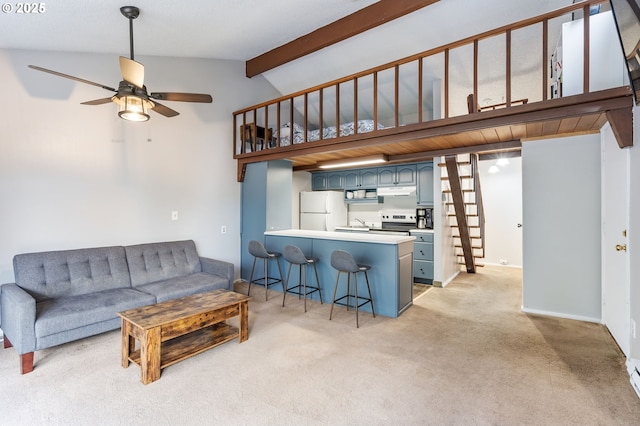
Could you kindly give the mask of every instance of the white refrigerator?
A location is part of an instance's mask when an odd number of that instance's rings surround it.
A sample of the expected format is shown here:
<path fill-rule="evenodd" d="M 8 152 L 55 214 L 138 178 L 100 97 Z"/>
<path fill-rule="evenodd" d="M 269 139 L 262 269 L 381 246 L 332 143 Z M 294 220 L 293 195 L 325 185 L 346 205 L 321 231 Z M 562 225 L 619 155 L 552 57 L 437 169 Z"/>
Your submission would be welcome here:
<path fill-rule="evenodd" d="M 300 193 L 300 229 L 311 230 L 334 231 L 336 226 L 347 226 L 347 208 L 344 199 L 344 193 L 336 191 L 304 191 Z"/>

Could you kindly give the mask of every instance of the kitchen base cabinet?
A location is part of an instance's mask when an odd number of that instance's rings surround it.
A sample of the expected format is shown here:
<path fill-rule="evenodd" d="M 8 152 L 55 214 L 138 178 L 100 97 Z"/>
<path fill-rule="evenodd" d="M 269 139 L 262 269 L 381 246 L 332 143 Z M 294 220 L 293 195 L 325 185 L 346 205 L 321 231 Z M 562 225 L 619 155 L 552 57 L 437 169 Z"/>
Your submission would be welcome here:
<path fill-rule="evenodd" d="M 433 231 L 411 231 L 412 236 L 416 237 L 414 245 L 413 278 L 414 282 L 428 284 L 432 284 L 434 276 L 433 253 Z"/>
<path fill-rule="evenodd" d="M 268 250 L 282 252 L 286 245 L 297 245 L 306 255 L 318 258 L 317 267 L 323 301 L 330 304 L 337 273 L 330 263 L 331 253 L 335 250 L 344 250 L 350 252 L 358 263 L 370 265 L 371 269 L 368 272 L 375 314 L 395 318 L 411 306 L 413 298 L 412 285 L 413 240 L 406 240 L 395 243 L 374 242 L 379 236 L 360 233 L 355 234 L 332 232 L 291 230 L 269 232 L 265 233 L 266 246 Z M 358 276 L 358 290 L 366 294 L 366 286 L 363 276 Z M 366 304 L 360 310 L 371 313 L 370 304 Z M 310 298 L 320 300 L 316 291 Z M 313 233 L 318 233 L 318 238 L 314 237 Z M 309 275 L 307 279 L 316 280 Z M 308 273 L 312 274 L 313 270 L 309 269 Z"/>

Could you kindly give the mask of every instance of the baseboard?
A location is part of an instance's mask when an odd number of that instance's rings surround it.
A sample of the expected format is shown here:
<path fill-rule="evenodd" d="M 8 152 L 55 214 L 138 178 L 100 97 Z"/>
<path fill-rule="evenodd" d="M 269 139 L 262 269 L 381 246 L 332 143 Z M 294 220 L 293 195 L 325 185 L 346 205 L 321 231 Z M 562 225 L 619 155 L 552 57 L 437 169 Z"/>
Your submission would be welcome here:
<path fill-rule="evenodd" d="M 589 317 L 549 311 L 526 308 L 523 306 L 521 306 L 521 311 L 528 314 L 532 314 L 545 316 L 556 317 L 574 320 L 589 322 L 595 323 L 602 324 L 601 318 L 595 318 Z"/>
<path fill-rule="evenodd" d="M 640 360 L 627 359 L 626 366 L 630 376 L 630 382 L 632 387 L 635 391 L 640 399 L 640 374 L 637 368 L 640 364 Z"/>
<path fill-rule="evenodd" d="M 522 265 L 518 265 L 506 264 L 497 263 L 485 262 L 484 261 L 482 262 L 485 266 L 500 267 L 509 268 L 522 269 Z"/>
<path fill-rule="evenodd" d="M 444 288 L 445 287 L 455 279 L 461 272 L 460 270 L 457 270 L 455 273 L 446 280 L 443 282 L 439 282 L 438 280 L 439 285 L 436 286 L 438 287 Z M 434 286 L 436 282 L 437 281 L 434 281 Z"/>

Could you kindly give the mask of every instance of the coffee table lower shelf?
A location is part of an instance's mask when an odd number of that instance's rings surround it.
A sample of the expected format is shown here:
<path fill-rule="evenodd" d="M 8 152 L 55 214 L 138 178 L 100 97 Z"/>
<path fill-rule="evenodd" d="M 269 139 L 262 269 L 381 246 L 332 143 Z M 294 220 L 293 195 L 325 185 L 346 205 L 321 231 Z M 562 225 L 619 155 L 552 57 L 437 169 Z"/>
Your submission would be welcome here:
<path fill-rule="evenodd" d="M 166 367 L 215 347 L 239 337 L 239 329 L 223 322 L 221 322 L 166 341 L 161 343 L 160 368 L 162 369 Z M 140 350 L 138 349 L 129 354 L 129 360 L 140 366 Z"/>

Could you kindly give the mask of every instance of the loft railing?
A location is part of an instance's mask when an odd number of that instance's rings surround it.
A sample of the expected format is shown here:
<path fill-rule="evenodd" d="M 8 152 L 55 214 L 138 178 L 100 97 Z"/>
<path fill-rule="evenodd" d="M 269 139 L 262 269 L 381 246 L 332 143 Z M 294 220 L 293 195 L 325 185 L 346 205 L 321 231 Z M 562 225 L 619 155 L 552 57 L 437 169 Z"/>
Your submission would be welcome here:
<path fill-rule="evenodd" d="M 590 56 L 590 17 L 592 7 L 608 8 L 609 2 L 600 0 L 584 0 L 560 9 L 473 36 L 402 59 L 234 112 L 234 158 L 248 158 L 261 155 L 262 150 L 290 150 L 303 149 L 307 143 L 346 136 L 344 141 L 357 139 L 360 133 L 390 128 L 500 108 L 507 108 L 562 96 L 562 82 L 556 48 L 561 32 L 561 24 L 576 19 L 582 19 L 583 75 L 582 93 L 589 94 Z M 368 125 L 359 128 L 358 120 L 368 120 Z M 340 129 L 343 124 L 354 123 L 351 129 Z M 503 62 L 503 67 L 495 67 L 496 62 Z M 333 128 L 333 132 L 322 129 L 326 127 Z M 471 69 L 471 78 L 465 76 Z M 532 43 L 536 38 L 541 41 Z"/>

